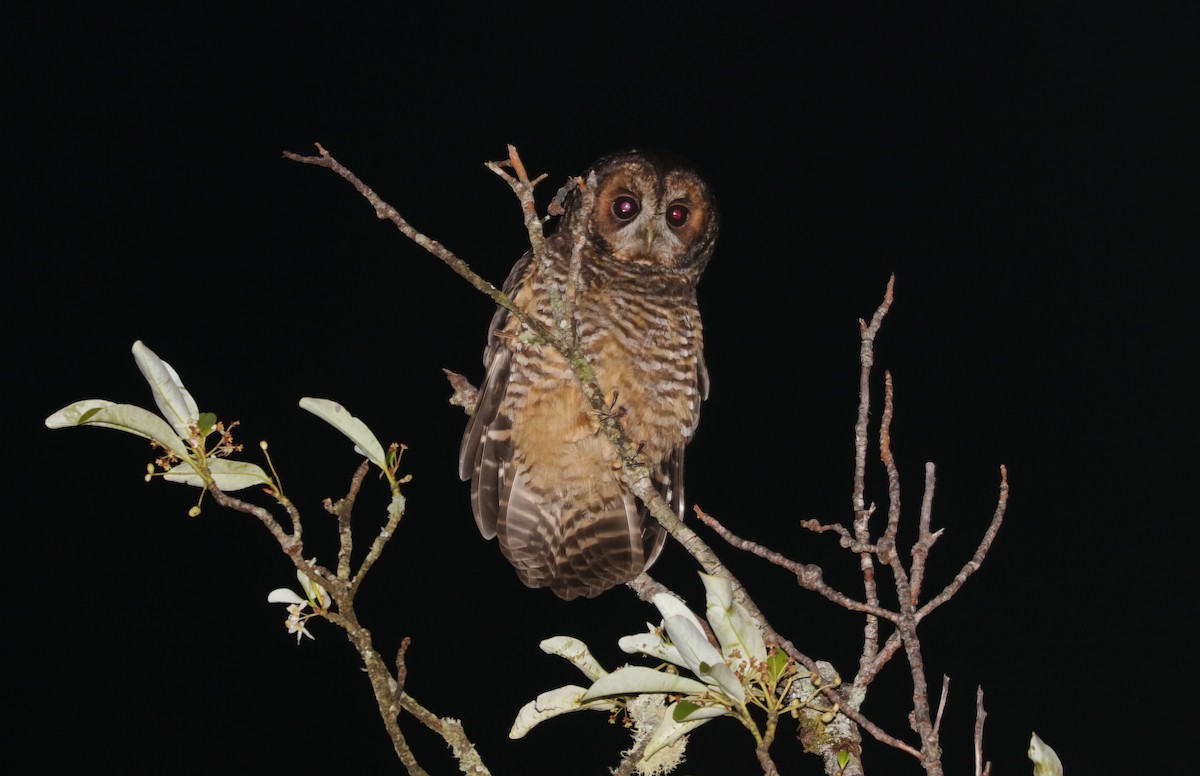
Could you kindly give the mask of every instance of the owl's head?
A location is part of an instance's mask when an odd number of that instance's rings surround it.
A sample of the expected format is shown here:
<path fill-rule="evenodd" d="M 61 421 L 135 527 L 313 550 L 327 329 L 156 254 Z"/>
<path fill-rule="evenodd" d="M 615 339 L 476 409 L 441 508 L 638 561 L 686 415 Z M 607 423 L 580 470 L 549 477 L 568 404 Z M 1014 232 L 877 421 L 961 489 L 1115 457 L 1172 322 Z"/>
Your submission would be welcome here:
<path fill-rule="evenodd" d="M 719 219 L 715 197 L 708 185 L 691 164 L 669 153 L 629 150 L 604 157 L 593 164 L 582 178 L 595 196 L 589 200 L 578 187 L 566 194 L 560 230 L 573 235 L 582 229 L 589 242 L 605 256 L 616 259 L 633 271 L 677 272 L 697 278 L 712 255 L 718 233 Z"/>

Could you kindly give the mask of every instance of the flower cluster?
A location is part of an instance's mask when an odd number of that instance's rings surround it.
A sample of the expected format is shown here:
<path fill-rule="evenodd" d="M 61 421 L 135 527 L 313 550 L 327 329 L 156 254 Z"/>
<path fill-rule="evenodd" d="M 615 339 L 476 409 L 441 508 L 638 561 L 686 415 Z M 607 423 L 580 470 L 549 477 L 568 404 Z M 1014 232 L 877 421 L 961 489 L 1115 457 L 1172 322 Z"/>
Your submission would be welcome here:
<path fill-rule="evenodd" d="M 274 603 L 286 603 L 288 615 L 285 621 L 289 634 L 294 633 L 297 637 L 297 643 L 305 636 L 311 639 L 316 638 L 306 629 L 306 623 L 311 617 L 324 615 L 331 607 L 331 598 L 324 588 L 310 579 L 306 574 L 298 570 L 297 577 L 304 593 L 304 598 L 289 588 L 279 588 L 269 592 L 268 601 Z M 311 612 L 304 611 L 309 607 L 313 608 Z"/>

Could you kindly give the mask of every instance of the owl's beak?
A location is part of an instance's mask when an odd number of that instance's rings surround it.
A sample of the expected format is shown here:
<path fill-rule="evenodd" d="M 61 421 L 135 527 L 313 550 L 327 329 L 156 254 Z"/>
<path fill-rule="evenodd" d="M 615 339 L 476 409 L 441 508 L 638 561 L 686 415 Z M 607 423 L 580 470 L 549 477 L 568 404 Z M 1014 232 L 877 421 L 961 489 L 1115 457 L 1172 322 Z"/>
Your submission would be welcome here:
<path fill-rule="evenodd" d="M 652 227 L 646 229 L 644 236 L 646 253 L 650 253 L 652 249 L 652 246 L 657 236 L 657 230 Z"/>

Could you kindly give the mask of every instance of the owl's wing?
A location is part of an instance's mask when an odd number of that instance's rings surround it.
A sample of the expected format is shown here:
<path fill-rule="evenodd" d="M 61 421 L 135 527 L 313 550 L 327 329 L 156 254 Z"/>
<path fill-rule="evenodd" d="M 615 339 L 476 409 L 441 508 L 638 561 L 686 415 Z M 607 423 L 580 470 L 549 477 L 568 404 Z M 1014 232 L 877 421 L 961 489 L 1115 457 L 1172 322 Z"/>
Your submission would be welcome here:
<path fill-rule="evenodd" d="M 683 447 L 679 446 L 664 460 L 654 481 L 656 489 L 662 497 L 674 510 L 679 519 L 683 521 L 685 508 L 683 487 L 684 463 Z M 644 550 L 644 569 L 648 569 L 654 563 L 664 547 L 668 532 L 657 520 L 652 517 L 644 506 L 639 504 L 642 516 L 641 536 Z"/>
<path fill-rule="evenodd" d="M 498 308 L 492 319 L 484 355 L 485 377 L 480 389 L 477 406 L 466 428 L 460 447 L 459 473 L 461 480 L 471 480 L 472 509 L 480 532 L 487 539 L 495 538 L 499 514 L 506 508 L 511 481 L 506 482 L 507 472 L 512 462 L 511 419 L 499 413 L 508 388 L 512 352 L 498 332 L 511 328 L 516 323 L 505 308 Z M 513 266 L 502 288 L 512 299 L 532 265 L 532 253 L 528 252 Z"/>
<path fill-rule="evenodd" d="M 684 445 L 677 446 L 663 462 L 655 480 L 656 488 L 665 501 L 670 504 L 681 521 L 685 519 L 684 478 Z M 657 559 L 665 543 L 667 532 L 654 518 L 646 514 L 643 529 L 643 538 L 647 569 Z M 697 361 L 697 378 L 698 392 L 702 401 L 707 399 L 709 394 L 709 377 L 701 346 Z M 698 427 L 699 415 L 699 408 L 697 408 L 692 425 L 692 432 Z"/>
<path fill-rule="evenodd" d="M 507 387 L 511 353 L 502 348 L 492 359 L 480 393 L 479 402 L 466 430 L 460 449 L 459 473 L 461 478 L 472 482 L 471 493 L 472 509 L 480 532 L 487 540 L 495 537 L 505 473 L 512 459 L 511 424 L 509 417 L 497 413 Z"/>
<path fill-rule="evenodd" d="M 525 490 L 518 474 L 504 518 L 505 549 L 526 584 L 533 587 L 550 586 L 559 597 L 569 599 L 580 595 L 593 597 L 630 579 L 651 566 L 663 550 L 669 533 L 631 493 L 620 487 L 618 499 L 575 513 L 581 520 L 571 520 L 564 526 L 562 539 L 545 533 L 553 524 L 537 518 L 539 502 L 530 502 L 525 510 L 520 509 Z M 681 445 L 661 465 L 654 479 L 656 488 L 682 521 L 685 509 L 683 487 L 683 449 Z M 524 535 L 517 535 L 513 526 L 523 526 Z M 515 546 L 523 548 L 519 555 L 511 550 Z"/>
<path fill-rule="evenodd" d="M 602 501 L 570 512 L 563 527 L 560 546 L 554 551 L 547 584 L 560 598 L 571 599 L 578 596 L 593 597 L 634 577 L 650 565 L 649 551 L 656 554 L 661 550 L 663 529 L 646 512 L 645 507 L 613 478 L 614 487 Z M 518 569 L 523 578 L 529 573 Z"/>

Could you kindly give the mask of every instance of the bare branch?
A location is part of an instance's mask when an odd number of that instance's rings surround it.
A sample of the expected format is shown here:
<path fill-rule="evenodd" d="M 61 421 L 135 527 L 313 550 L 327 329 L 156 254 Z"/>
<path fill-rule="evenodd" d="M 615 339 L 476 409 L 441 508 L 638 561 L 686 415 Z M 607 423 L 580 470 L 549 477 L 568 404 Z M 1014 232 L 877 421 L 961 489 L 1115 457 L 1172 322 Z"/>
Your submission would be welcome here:
<path fill-rule="evenodd" d="M 763 742 L 756 747 L 755 753 L 760 765 L 763 769 L 764 776 L 779 776 L 779 772 L 768 751 L 772 741 L 764 738 Z"/>
<path fill-rule="evenodd" d="M 353 536 L 351 528 L 351 515 L 354 503 L 363 481 L 369 469 L 369 461 L 363 460 L 353 476 L 347 495 L 335 503 L 326 498 L 325 505 L 326 511 L 338 518 L 339 538 L 339 550 L 337 574 L 340 579 L 349 580 L 351 571 L 351 559 L 353 548 Z"/>
<path fill-rule="evenodd" d="M 918 539 L 911 551 L 912 559 L 911 570 L 913 593 L 918 602 L 924 578 L 926 560 L 931 546 L 941 534 L 941 530 L 934 533 L 930 532 L 932 504 L 936 481 L 935 474 L 935 467 L 930 461 L 925 464 L 925 478 L 922 503 L 919 520 L 919 530 Z"/>
<path fill-rule="evenodd" d="M 673 593 L 668 588 L 655 580 L 645 572 L 641 572 L 638 576 L 626 583 L 637 595 L 644 602 L 651 603 L 654 596 L 659 593 Z"/>
<path fill-rule="evenodd" d="M 530 180 L 523 163 L 515 147 L 510 144 L 506 147 L 510 156 L 503 162 L 487 162 L 486 166 L 509 184 L 517 196 L 520 203 L 532 250 L 537 261 L 541 262 L 544 255 L 544 233 L 541 220 L 536 213 L 536 203 L 533 196 L 534 186 L 546 177 L 541 175 L 535 180 Z M 510 167 L 516 173 L 515 177 L 505 172 L 504 167 Z"/>
<path fill-rule="evenodd" d="M 950 680 L 948 675 L 943 675 L 942 688 L 937 711 L 934 720 L 934 733 L 939 733 L 944 711 L 948 696 Z"/>
<path fill-rule="evenodd" d="M 351 510 L 369 466 L 365 460 L 357 469 L 346 496 L 335 505 L 327 504 L 326 508 L 338 517 L 342 541 L 337 574 L 303 559 L 303 543 L 283 529 L 268 510 L 230 496 L 211 484 L 208 489 L 219 505 L 257 517 L 277 540 L 296 568 L 327 590 L 338 609 L 322 613 L 326 619 L 342 628 L 359 653 L 375 696 L 380 714 L 398 757 L 410 776 L 427 776 L 427 772 L 419 765 L 398 725 L 398 714 L 402 709 L 442 737 L 451 747 L 464 773 L 484 775 L 490 774 L 457 720 L 440 718 L 428 711 L 403 690 L 407 669 L 404 657 L 410 641 L 405 637 L 397 656 L 397 676 L 391 675 L 373 645 L 370 632 L 359 623 L 353 602 L 358 587 L 393 533 L 404 511 L 404 500 L 398 486 L 394 488 L 386 526 L 377 537 L 354 578 L 349 580 L 349 552 L 353 545 L 350 521 Z M 300 515 L 288 502 L 288 510 L 299 534 Z"/>
<path fill-rule="evenodd" d="M 925 603 L 920 609 L 920 618 L 928 615 L 931 611 L 947 601 L 955 595 L 971 574 L 978 570 L 991 547 L 1002 523 L 1007 504 L 1009 488 L 1008 487 L 1006 466 L 1000 465 L 1001 482 L 998 502 L 991 522 L 972 557 L 956 575 L 953 581 L 936 596 Z"/>
<path fill-rule="evenodd" d="M 985 764 L 983 760 L 983 736 L 984 724 L 987 714 L 984 708 L 982 687 L 977 687 L 976 719 L 974 731 L 974 746 L 975 776 L 986 776 L 990 771 L 990 762 Z"/>
<path fill-rule="evenodd" d="M 806 589 L 819 593 L 831 601 L 849 610 L 862 612 L 892 621 L 898 619 L 898 614 L 883 608 L 854 600 L 826 584 L 822 578 L 822 569 L 814 564 L 804 564 L 793 561 L 778 553 L 752 541 L 740 538 L 727 529 L 715 518 L 703 511 L 699 506 L 694 506 L 694 511 L 700 520 L 715 531 L 730 545 L 752 553 L 795 574 L 799 584 Z"/>
<path fill-rule="evenodd" d="M 609 771 L 614 776 L 632 776 L 637 772 L 638 766 L 642 764 L 646 748 L 650 741 L 650 736 L 643 736 L 635 745 L 632 749 L 625 753 L 618 767 Z"/>
<path fill-rule="evenodd" d="M 859 546 L 871 545 L 868 526 L 870 517 L 875 509 L 868 509 L 865 502 L 865 476 L 868 441 L 868 430 L 870 399 L 870 372 L 874 361 L 873 346 L 875 338 L 892 303 L 895 277 L 891 275 L 886 287 L 883 301 L 876 310 L 869 325 L 860 319 L 860 358 L 859 407 L 855 430 L 855 464 L 852 495 L 852 507 L 855 515 L 854 524 L 855 535 Z M 861 551 L 859 560 L 864 582 L 864 592 L 867 604 L 878 605 L 879 601 L 876 586 L 873 558 L 871 552 Z M 878 650 L 879 629 L 877 619 L 869 615 L 864 624 L 863 652 L 860 658 L 860 668 L 873 660 Z"/>
<path fill-rule="evenodd" d="M 377 534 L 368 552 L 351 582 L 351 590 L 356 592 L 369 570 L 381 555 L 385 545 L 393 535 L 405 511 L 405 500 L 398 487 L 393 489 L 392 498 L 387 509 L 388 519 L 383 529 Z"/>

